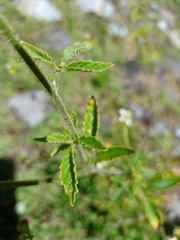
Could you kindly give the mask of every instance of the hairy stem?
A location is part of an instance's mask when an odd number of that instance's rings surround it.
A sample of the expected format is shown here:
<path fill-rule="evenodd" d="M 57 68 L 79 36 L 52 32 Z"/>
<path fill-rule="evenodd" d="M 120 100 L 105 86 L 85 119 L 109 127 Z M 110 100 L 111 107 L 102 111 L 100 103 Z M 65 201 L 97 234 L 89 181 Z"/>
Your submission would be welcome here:
<path fill-rule="evenodd" d="M 83 161 L 86 162 L 88 161 L 87 157 L 83 149 L 81 144 L 79 143 L 78 142 L 77 147 L 78 151 Z"/>
<path fill-rule="evenodd" d="M 56 106 L 57 110 L 61 113 L 71 132 L 74 139 L 78 142 L 78 135 L 76 131 L 75 127 L 67 110 L 63 103 L 63 102 L 57 90 L 56 86 L 51 85 L 43 74 L 37 66 L 31 57 L 23 47 L 20 43 L 19 40 L 8 26 L 8 25 L 4 20 L 3 16 L 0 15 L 0 28 L 6 37 L 10 40 L 12 44 L 15 49 L 19 54 L 42 85 L 48 93 L 50 96 L 54 105 Z M 77 143 L 77 148 L 81 157 L 84 162 L 87 162 L 87 158 L 82 147 L 80 143 Z"/>
<path fill-rule="evenodd" d="M 51 86 L 45 77 L 32 59 L 26 51 L 22 46 L 19 41 L 17 37 L 16 37 L 8 26 L 8 25 L 4 20 L 2 16 L 0 16 L 0 28 L 3 32 L 6 37 L 10 40 L 12 44 L 15 49 L 19 54 L 28 66 L 33 73 L 37 78 L 45 89 L 51 96 L 52 94 L 52 88 Z"/>
<path fill-rule="evenodd" d="M 78 137 L 75 127 L 69 114 L 64 104 L 62 99 L 57 90 L 57 89 L 54 88 L 53 94 L 52 96 L 52 100 L 58 111 L 61 112 L 62 115 L 70 130 L 72 134 L 73 138 L 78 139 Z"/>

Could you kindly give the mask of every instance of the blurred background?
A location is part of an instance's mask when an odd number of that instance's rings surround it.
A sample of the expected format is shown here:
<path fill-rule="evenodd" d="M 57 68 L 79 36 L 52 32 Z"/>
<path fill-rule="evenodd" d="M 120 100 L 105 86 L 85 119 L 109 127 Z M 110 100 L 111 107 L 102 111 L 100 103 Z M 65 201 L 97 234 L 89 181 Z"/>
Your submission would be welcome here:
<path fill-rule="evenodd" d="M 141 171 L 144 181 L 150 177 L 158 174 L 162 176 L 170 172 L 176 176 L 180 175 L 179 163 L 180 159 L 180 43 L 180 3 L 176 0 L 137 1 L 129 0 L 50 0 L 0 0 L 0 11 L 4 16 L 15 33 L 23 40 L 45 50 L 54 58 L 56 62 L 60 61 L 62 51 L 65 47 L 86 40 L 91 41 L 95 44 L 92 50 L 77 57 L 81 59 L 91 59 L 95 61 L 113 62 L 113 67 L 109 70 L 99 73 L 69 73 L 64 75 L 60 83 L 60 93 L 66 106 L 70 113 L 75 111 L 79 118 L 79 127 L 83 126 L 82 122 L 89 96 L 93 95 L 98 101 L 100 116 L 99 137 L 105 142 L 106 146 L 117 145 L 129 145 L 136 150 L 135 156 L 130 157 L 97 166 L 98 170 L 93 172 L 77 158 L 77 166 L 79 174 L 79 190 L 75 207 L 70 207 L 68 200 L 60 183 L 44 184 L 37 186 L 18 188 L 10 197 L 16 198 L 13 204 L 19 219 L 27 218 L 35 239 L 53 240 L 66 239 L 113 239 L 117 240 L 126 239 L 162 239 L 162 233 L 151 228 L 138 199 L 133 198 L 131 193 L 132 173 L 132 162 L 141 160 L 142 164 Z M 42 137 L 58 130 L 65 125 L 63 120 L 52 106 L 47 95 L 43 93 L 33 76 L 5 37 L 0 32 L 0 157 L 3 162 L 10 161 L 13 166 L 12 176 L 5 174 L 4 179 L 27 180 L 48 177 L 58 178 L 61 154 L 53 158 L 49 157 L 54 146 L 37 143 L 33 139 L 37 137 Z M 167 191 L 157 192 L 148 188 L 147 192 L 162 212 L 164 221 L 168 223 L 165 232 L 170 235 L 175 227 L 180 221 L 180 191 L 177 187 Z M 131 122 L 125 126 L 119 112 L 120 108 L 130 111 Z M 38 62 L 38 65 L 49 79 L 55 73 L 51 67 Z M 127 142 L 124 129 L 128 130 L 131 136 L 131 140 Z M 0 212 L 0 229 L 4 226 L 2 214 Z M 17 222 L 17 216 L 13 218 Z M 7 173 L 9 168 L 7 163 Z"/>

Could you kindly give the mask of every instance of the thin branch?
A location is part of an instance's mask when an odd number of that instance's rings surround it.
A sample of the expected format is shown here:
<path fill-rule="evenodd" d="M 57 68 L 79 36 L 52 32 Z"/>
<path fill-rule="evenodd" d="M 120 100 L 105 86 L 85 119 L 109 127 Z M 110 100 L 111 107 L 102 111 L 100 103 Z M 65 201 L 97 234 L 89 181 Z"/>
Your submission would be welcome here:
<path fill-rule="evenodd" d="M 60 96 L 57 91 L 57 88 L 50 84 L 46 78 L 37 66 L 31 57 L 28 53 L 23 47 L 20 43 L 18 38 L 14 35 L 12 31 L 8 26 L 8 25 L 4 20 L 3 16 L 0 15 L 0 28 L 3 32 L 6 37 L 10 40 L 13 46 L 28 66 L 33 73 L 37 78 L 45 89 L 49 94 L 53 103 L 56 107 L 57 109 L 62 115 L 71 132 L 74 139 L 76 140 L 77 144 L 77 148 L 79 153 L 81 157 L 84 162 L 87 162 L 87 158 L 85 153 L 80 143 L 78 143 L 78 135 L 76 131 L 76 129 L 66 108 L 64 105 L 62 100 Z"/>
<path fill-rule="evenodd" d="M 51 177 L 49 177 L 47 178 L 42 179 L 28 180 L 16 181 L 10 180 L 4 181 L 0 181 L 0 189 L 10 189 L 14 188 L 31 186 L 48 183 L 55 183 L 56 181 L 59 182 L 59 179 Z M 85 172 L 83 170 L 83 172 L 79 174 L 79 178 L 92 175 L 106 175 L 110 176 L 117 175 L 121 175 L 122 173 L 121 171 L 114 169 L 102 169 L 92 168 L 92 169 Z"/>
<path fill-rule="evenodd" d="M 4 20 L 2 16 L 0 16 L 0 28 L 3 32 L 6 37 L 10 40 L 13 46 L 25 62 L 33 73 L 38 79 L 48 93 L 52 96 L 52 90 L 51 86 L 48 81 L 40 70 L 32 59 L 27 52 L 20 43 L 18 38 L 16 37 L 8 26 L 8 25 Z"/>
<path fill-rule="evenodd" d="M 55 182 L 56 179 L 51 177 L 49 177 L 47 178 L 34 180 L 30 180 L 16 181 L 11 180 L 5 181 L 0 181 L 0 189 L 9 189 L 21 187 L 27 186 L 31 186 L 38 185 L 44 183 L 50 183 Z"/>

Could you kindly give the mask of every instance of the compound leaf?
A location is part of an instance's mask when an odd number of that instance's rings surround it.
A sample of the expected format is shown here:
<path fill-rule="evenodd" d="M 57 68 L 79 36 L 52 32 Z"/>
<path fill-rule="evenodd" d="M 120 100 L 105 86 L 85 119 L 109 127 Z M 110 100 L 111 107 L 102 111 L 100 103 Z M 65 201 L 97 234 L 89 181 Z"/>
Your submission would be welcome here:
<path fill-rule="evenodd" d="M 92 43 L 90 42 L 84 42 L 80 44 L 79 45 L 69 46 L 64 49 L 62 55 L 61 62 L 64 63 L 76 56 L 76 55 L 80 53 L 88 50 L 92 47 Z"/>
<path fill-rule="evenodd" d="M 97 103 L 94 97 L 92 95 L 89 100 L 88 106 L 87 108 L 87 112 L 85 116 L 84 125 L 84 134 L 87 136 L 96 136 L 97 131 L 98 127 L 98 108 Z"/>
<path fill-rule="evenodd" d="M 75 195 L 77 194 L 78 190 L 77 185 L 78 183 L 76 169 L 76 165 L 74 159 L 73 149 L 71 148 L 65 155 L 62 160 L 60 167 L 60 177 L 62 185 L 64 186 L 65 192 L 68 196 L 69 197 L 70 205 L 73 206 L 75 202 Z"/>
<path fill-rule="evenodd" d="M 116 158 L 128 155 L 134 153 L 134 150 L 130 148 L 124 147 L 110 147 L 112 148 L 108 148 L 107 151 L 103 151 L 97 152 L 97 161 L 110 160 L 114 158 Z"/>
<path fill-rule="evenodd" d="M 81 136 L 79 139 L 80 142 L 86 146 L 94 150 L 99 151 L 105 150 L 107 149 L 103 146 L 102 142 L 95 137 L 93 136 Z"/>
<path fill-rule="evenodd" d="M 60 134 L 53 134 L 40 138 L 36 138 L 33 140 L 39 141 L 37 142 L 42 142 L 57 143 L 61 143 L 66 141 L 70 138 L 66 135 L 67 136 Z"/>
<path fill-rule="evenodd" d="M 93 72 L 101 72 L 112 66 L 112 63 L 110 62 L 105 63 L 101 62 L 96 62 L 89 60 L 82 60 L 78 61 L 75 61 L 64 67 L 66 68 L 63 69 L 70 71 L 76 71 Z"/>
<path fill-rule="evenodd" d="M 40 60 L 49 64 L 53 66 L 56 66 L 55 62 L 53 61 L 51 56 L 49 55 L 48 54 L 45 50 L 44 52 L 43 50 L 36 47 L 35 46 L 24 41 L 21 41 L 21 42 L 29 52 L 31 56 L 38 60 Z"/>

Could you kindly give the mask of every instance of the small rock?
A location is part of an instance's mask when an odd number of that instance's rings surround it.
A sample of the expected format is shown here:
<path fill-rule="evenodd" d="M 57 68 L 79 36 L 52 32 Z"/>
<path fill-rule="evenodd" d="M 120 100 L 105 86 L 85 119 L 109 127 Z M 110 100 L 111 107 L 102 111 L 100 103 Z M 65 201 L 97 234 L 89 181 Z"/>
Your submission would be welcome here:
<path fill-rule="evenodd" d="M 175 129 L 175 136 L 178 138 L 180 138 L 180 127 L 179 127 Z"/>
<path fill-rule="evenodd" d="M 55 28 L 51 30 L 45 38 L 45 43 L 46 47 L 51 49 L 57 52 L 61 53 L 64 48 L 69 45 L 71 45 L 71 41 L 69 36 L 66 30 L 62 28 Z"/>
<path fill-rule="evenodd" d="M 168 23 L 164 20 L 162 19 L 157 22 L 157 27 L 162 31 L 165 33 L 167 33 L 169 29 Z"/>
<path fill-rule="evenodd" d="M 157 27 L 166 34 L 173 46 L 177 48 L 180 48 L 180 34 L 178 30 L 174 28 L 176 21 L 175 17 L 173 13 L 166 9 L 161 9 L 160 13 L 161 15 L 161 21 L 160 19 L 157 23 Z"/>
<path fill-rule="evenodd" d="M 172 221 L 179 222 L 180 220 L 180 195 L 178 190 L 177 192 L 171 193 L 169 193 L 168 201 L 166 206 L 166 210 L 168 214 L 168 219 L 170 219 Z"/>
<path fill-rule="evenodd" d="M 135 94 L 142 95 L 147 93 L 147 89 L 146 88 L 142 83 L 135 81 L 132 83 L 131 79 L 125 79 L 121 82 L 123 83 L 121 84 L 123 88 L 127 91 L 128 91 L 128 94 L 132 96 L 133 95 Z"/>
<path fill-rule="evenodd" d="M 168 34 L 170 40 L 173 46 L 177 48 L 180 48 L 180 35 L 179 30 L 178 32 L 175 28 L 174 30 L 171 30 Z"/>
<path fill-rule="evenodd" d="M 112 2 L 105 1 L 104 4 L 103 8 L 102 9 L 101 16 L 107 18 L 113 18 L 115 14 L 115 8 Z"/>
<path fill-rule="evenodd" d="M 125 38 L 128 36 L 129 31 L 126 25 L 124 25 L 117 23 L 113 23 L 113 22 L 109 24 L 108 27 L 108 31 L 109 33 L 112 37 Z"/>
<path fill-rule="evenodd" d="M 100 15 L 102 7 L 103 7 L 103 2 L 105 1 L 101 0 L 85 0 L 87 1 L 81 0 L 76 0 L 75 2 L 79 8 L 82 12 L 83 13 L 93 13 L 97 15 Z"/>
<path fill-rule="evenodd" d="M 130 3 L 128 0 L 119 0 L 119 2 L 122 6 L 127 7 L 131 4 Z"/>
<path fill-rule="evenodd" d="M 149 125 L 150 124 L 153 117 L 153 114 L 151 110 L 147 108 L 142 105 L 138 105 L 134 103 L 132 103 L 132 107 L 131 105 L 133 112 L 134 110 L 134 114 L 135 118 L 139 120 L 146 125 Z"/>
<path fill-rule="evenodd" d="M 156 12 L 159 12 L 161 8 L 162 7 L 158 6 L 160 5 L 154 2 L 151 2 L 150 5 L 151 9 Z"/>
<path fill-rule="evenodd" d="M 179 90 L 180 86 L 180 60 L 179 62 L 178 58 L 172 57 L 174 58 L 170 57 L 166 59 L 162 65 L 160 65 L 157 81 L 156 83 L 158 84 L 156 88 L 159 89 L 157 88 L 161 89 L 163 85 L 163 88 L 164 94 L 166 95 L 169 100 L 178 104 L 179 104 L 180 98 Z"/>
<path fill-rule="evenodd" d="M 13 110 L 17 117 L 25 123 L 30 127 L 33 128 L 39 124 L 52 110 L 53 108 L 50 103 L 49 98 L 45 92 L 41 90 L 37 90 L 33 91 L 19 94 L 13 97 L 8 101 L 7 106 L 12 110 Z"/>
<path fill-rule="evenodd" d="M 161 8 L 160 12 L 162 17 L 167 23 L 170 28 L 173 28 L 175 25 L 176 20 L 175 17 L 174 13 L 170 11 L 171 10 L 165 8 Z"/>
<path fill-rule="evenodd" d="M 15 4 L 16 4 L 18 9 L 24 14 L 35 18 L 41 21 L 51 22 L 52 21 L 59 21 L 62 19 L 62 15 L 60 11 L 48 0 L 14 0 Z"/>
<path fill-rule="evenodd" d="M 96 15 L 101 17 L 110 18 L 114 16 L 115 9 L 113 3 L 109 1 L 101 0 L 85 0 L 87 1 L 81 0 L 76 0 L 75 2 L 77 6 L 78 6 L 82 13 L 92 13 Z"/>
<path fill-rule="evenodd" d="M 166 135 L 170 132 L 169 131 L 166 125 L 163 121 L 158 121 L 160 122 L 157 122 L 154 126 L 149 129 L 149 135 L 153 137 L 159 135 Z"/>
<path fill-rule="evenodd" d="M 126 62 L 124 66 L 125 70 L 128 75 L 132 76 L 140 72 L 141 69 L 139 64 L 138 61 L 134 60 L 129 60 L 131 61 Z"/>
<path fill-rule="evenodd" d="M 166 62 L 165 63 L 165 67 L 166 67 L 168 71 L 172 72 L 175 76 L 177 81 L 180 82 L 180 61 L 176 58 L 168 58 Z"/>

